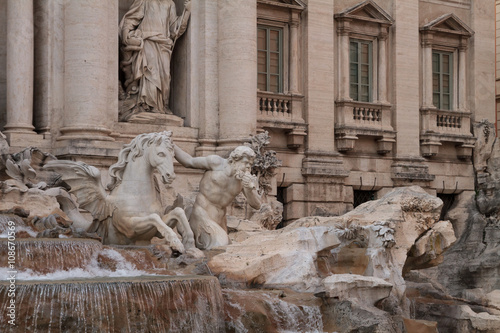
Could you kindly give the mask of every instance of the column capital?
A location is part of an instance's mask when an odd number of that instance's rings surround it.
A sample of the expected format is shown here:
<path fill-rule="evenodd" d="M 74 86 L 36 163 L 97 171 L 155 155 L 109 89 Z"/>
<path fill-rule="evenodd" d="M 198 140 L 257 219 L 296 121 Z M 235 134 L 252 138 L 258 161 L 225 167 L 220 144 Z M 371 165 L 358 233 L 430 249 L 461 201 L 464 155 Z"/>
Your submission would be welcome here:
<path fill-rule="evenodd" d="M 465 52 L 467 50 L 468 46 L 469 38 L 467 37 L 461 37 L 460 39 L 459 46 L 459 48 L 458 46 L 460 52 Z"/>
<path fill-rule="evenodd" d="M 350 24 L 352 20 L 348 18 L 343 17 L 337 19 L 338 24 L 337 25 L 337 32 L 341 35 L 349 35 L 352 30 L 351 28 L 351 24 Z"/>
<path fill-rule="evenodd" d="M 421 34 L 421 43 L 422 47 L 430 48 L 433 44 L 433 41 L 434 33 L 430 31 L 423 31 Z"/>
<path fill-rule="evenodd" d="M 383 41 L 387 39 L 388 35 L 388 31 L 389 25 L 385 24 L 381 24 L 380 27 L 379 35 L 378 36 L 379 40 L 381 40 Z"/>
<path fill-rule="evenodd" d="M 388 37 L 388 35 L 387 31 L 381 31 L 378 36 L 379 41 L 386 41 Z"/>
<path fill-rule="evenodd" d="M 289 20 L 290 27 L 297 28 L 300 23 L 300 12 L 296 11 L 293 11 L 291 15 L 290 22 Z"/>

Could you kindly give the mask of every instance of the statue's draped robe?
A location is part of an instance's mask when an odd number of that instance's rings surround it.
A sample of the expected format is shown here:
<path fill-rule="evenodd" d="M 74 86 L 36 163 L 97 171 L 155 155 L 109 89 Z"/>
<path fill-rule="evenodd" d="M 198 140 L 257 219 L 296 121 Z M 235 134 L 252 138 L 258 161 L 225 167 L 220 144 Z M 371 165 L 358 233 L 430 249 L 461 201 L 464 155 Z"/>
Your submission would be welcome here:
<path fill-rule="evenodd" d="M 122 44 L 122 67 L 125 73 L 125 88 L 128 94 L 138 92 L 136 105 L 147 104 L 152 112 L 164 113 L 168 111 L 168 104 L 170 85 L 170 64 L 172 52 L 176 39 L 186 31 L 189 15 L 185 11 L 178 18 L 175 6 L 172 0 L 135 0 L 130 9 L 124 16 L 120 24 L 120 28 Z M 133 46 L 127 43 L 129 37 L 138 37 L 143 39 L 142 47 Z M 131 89 L 135 86 L 136 90 Z"/>

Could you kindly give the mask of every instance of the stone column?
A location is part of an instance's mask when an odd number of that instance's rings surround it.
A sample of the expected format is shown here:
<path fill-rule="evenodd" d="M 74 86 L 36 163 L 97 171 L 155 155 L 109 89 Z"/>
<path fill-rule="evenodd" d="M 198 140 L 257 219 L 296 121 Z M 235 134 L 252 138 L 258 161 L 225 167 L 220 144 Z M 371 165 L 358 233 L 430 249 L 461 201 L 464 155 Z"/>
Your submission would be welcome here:
<path fill-rule="evenodd" d="M 433 35 L 430 33 L 426 33 L 422 35 L 422 43 L 421 41 L 422 48 L 422 69 L 423 73 L 422 88 L 422 108 L 435 108 L 433 104 L 433 98 L 432 75 L 432 39 Z"/>
<path fill-rule="evenodd" d="M 34 51 L 33 5 L 33 0 L 7 0 L 7 123 L 5 126 L 5 133 L 34 133 L 33 120 L 33 105 Z"/>
<path fill-rule="evenodd" d="M 290 81 L 289 91 L 294 94 L 296 94 L 299 92 L 298 83 L 298 65 L 299 67 L 298 60 L 298 27 L 299 23 L 298 18 L 291 23 L 290 28 L 290 63 L 289 76 L 290 74 L 289 83 Z"/>
<path fill-rule="evenodd" d="M 64 126 L 61 130 L 62 136 L 57 140 L 74 139 L 101 140 L 108 141 L 113 139 L 108 136 L 111 132 L 106 125 L 110 122 L 108 108 L 108 45 L 109 41 L 108 34 L 108 9 L 110 5 L 109 1 L 95 0 L 67 0 L 65 6 L 65 33 L 64 37 L 65 67 Z"/>
<path fill-rule="evenodd" d="M 404 24 L 397 26 L 397 32 L 394 36 L 393 63 L 392 65 L 395 72 L 394 81 L 398 83 L 405 82 L 394 87 L 395 99 L 395 122 L 397 134 L 396 153 L 397 158 L 420 158 L 420 141 L 419 143 L 420 130 L 419 126 L 420 120 L 420 114 L 419 110 L 420 98 L 418 93 L 419 89 L 419 72 L 418 68 L 419 58 L 419 18 L 418 14 L 419 4 L 419 0 L 406 0 L 402 2 L 393 3 L 394 9 L 394 18 L 396 22 L 404 22 Z M 432 98 L 432 72 L 429 74 L 431 63 L 427 61 L 424 78 L 424 86 L 428 88 L 426 98 Z M 429 50 L 426 49 L 424 59 L 431 60 L 432 54 L 429 58 Z"/>
<path fill-rule="evenodd" d="M 64 5 L 64 0 L 34 0 L 35 14 L 35 34 L 34 101 L 34 123 L 37 131 L 44 134 L 48 134 L 52 125 L 52 117 L 56 117 L 60 116 L 54 113 L 62 110 L 64 103 L 64 55 L 63 51 L 64 21 L 63 9 Z"/>
<path fill-rule="evenodd" d="M 458 110 L 465 111 L 467 107 L 466 102 L 467 104 L 466 93 L 466 86 L 467 82 L 466 77 L 466 58 L 467 42 L 462 42 L 459 48 L 458 65 Z"/>
<path fill-rule="evenodd" d="M 190 23 L 193 32 L 197 38 L 193 38 L 192 50 L 196 50 L 192 58 L 191 62 L 196 71 L 193 71 L 193 77 L 192 82 L 198 82 L 191 89 L 198 89 L 191 96 L 198 97 L 197 101 L 192 100 L 193 105 L 198 111 L 199 141 L 200 145 L 197 149 L 197 155 L 205 155 L 214 154 L 217 143 L 218 135 L 218 125 L 219 121 L 218 106 L 219 101 L 218 78 L 218 6 L 216 1 L 201 1 L 191 3 L 194 9 L 192 15 Z"/>
<path fill-rule="evenodd" d="M 388 36 L 386 27 L 382 27 L 382 31 L 379 35 L 378 44 L 378 81 L 379 79 L 378 86 L 378 101 L 382 103 L 387 103 L 387 63 L 386 50 L 387 36 Z"/>
<path fill-rule="evenodd" d="M 219 64 L 219 146 L 233 146 L 238 145 L 251 134 L 255 134 L 257 117 L 257 100 L 256 96 L 257 84 L 257 57 L 256 34 L 257 10 L 255 1 L 241 0 L 218 0 L 218 20 L 219 48 L 218 52 Z"/>
<path fill-rule="evenodd" d="M 338 30 L 340 35 L 339 37 L 340 57 L 340 66 L 339 71 L 340 71 L 339 94 L 339 100 L 351 100 L 350 96 L 349 75 L 349 54 L 350 44 L 349 39 L 350 25 L 350 21 L 347 19 L 343 19 L 339 22 L 339 26 Z"/>

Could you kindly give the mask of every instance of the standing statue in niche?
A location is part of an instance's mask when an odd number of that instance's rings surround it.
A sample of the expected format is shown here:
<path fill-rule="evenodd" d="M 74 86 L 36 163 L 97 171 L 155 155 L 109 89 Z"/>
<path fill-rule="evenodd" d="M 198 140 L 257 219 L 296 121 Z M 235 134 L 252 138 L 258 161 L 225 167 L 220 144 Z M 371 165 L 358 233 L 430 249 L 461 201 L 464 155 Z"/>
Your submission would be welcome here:
<path fill-rule="evenodd" d="M 124 75 L 124 81 L 120 94 L 121 105 L 119 117 L 120 121 L 128 121 L 135 113 L 148 112 L 166 114 L 172 114 L 168 104 L 171 78 L 170 71 L 171 56 L 177 39 L 184 33 L 187 27 L 191 8 L 190 0 L 185 0 L 183 13 L 177 17 L 174 1 L 170 0 L 135 0 L 129 10 L 124 16 L 120 24 L 121 56 L 120 66 Z"/>
<path fill-rule="evenodd" d="M 189 222 L 195 238 L 196 247 L 200 249 L 210 249 L 217 246 L 227 245 L 229 241 L 227 232 L 226 209 L 240 192 L 244 194 L 252 208 L 259 209 L 261 205 L 261 199 L 258 193 L 258 179 L 250 173 L 255 156 L 255 152 L 250 147 L 240 146 L 233 150 L 228 159 L 215 155 L 204 157 L 192 157 L 174 144 L 175 157 L 184 167 L 206 170 L 200 182 L 199 193 L 196 198 L 189 218 Z"/>

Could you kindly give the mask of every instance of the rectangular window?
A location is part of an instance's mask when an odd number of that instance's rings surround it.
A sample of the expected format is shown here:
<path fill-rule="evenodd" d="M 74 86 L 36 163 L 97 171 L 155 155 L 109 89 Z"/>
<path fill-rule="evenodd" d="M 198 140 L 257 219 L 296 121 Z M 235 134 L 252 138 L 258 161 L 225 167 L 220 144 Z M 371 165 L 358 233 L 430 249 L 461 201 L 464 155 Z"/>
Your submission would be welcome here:
<path fill-rule="evenodd" d="M 354 101 L 371 102 L 372 100 L 372 41 L 354 40 L 351 39 L 350 44 L 350 96 Z"/>
<path fill-rule="evenodd" d="M 433 51 L 432 56 L 432 68 L 433 76 L 432 80 L 433 90 L 433 105 L 439 109 L 446 110 L 452 110 L 452 92 L 453 74 L 452 76 L 453 68 L 453 54 L 448 52 Z"/>
<path fill-rule="evenodd" d="M 283 54 L 283 29 L 275 27 L 262 26 L 258 26 L 257 46 L 258 50 L 258 89 L 262 91 L 268 91 L 278 93 L 283 92 L 283 66 L 282 62 Z"/>

